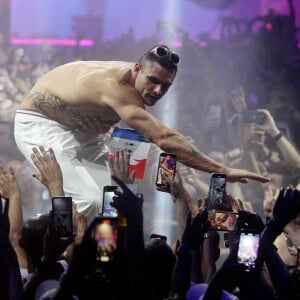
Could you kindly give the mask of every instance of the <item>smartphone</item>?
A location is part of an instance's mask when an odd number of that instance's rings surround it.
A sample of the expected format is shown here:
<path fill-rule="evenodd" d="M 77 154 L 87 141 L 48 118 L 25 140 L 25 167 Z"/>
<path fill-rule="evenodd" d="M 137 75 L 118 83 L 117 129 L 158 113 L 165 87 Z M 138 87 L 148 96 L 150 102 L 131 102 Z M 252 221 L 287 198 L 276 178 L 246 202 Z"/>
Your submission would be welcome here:
<path fill-rule="evenodd" d="M 117 248 L 118 234 L 118 218 L 112 217 L 99 216 L 95 218 L 94 238 L 97 242 L 97 246 L 96 257 L 97 262 L 108 262 L 114 259 L 114 255 Z"/>
<path fill-rule="evenodd" d="M 152 233 L 150 236 L 150 239 L 160 239 L 166 242 L 167 242 L 167 236 L 163 235 L 159 235 L 159 234 Z"/>
<path fill-rule="evenodd" d="M 73 234 L 72 209 L 72 197 L 61 196 L 59 197 L 52 197 L 52 220 L 54 227 L 55 232 L 57 233 L 59 237 L 69 237 Z"/>
<path fill-rule="evenodd" d="M 262 125 L 264 123 L 265 119 L 265 114 L 262 112 L 254 110 L 247 110 L 243 112 L 242 119 L 244 123 L 256 123 Z"/>
<path fill-rule="evenodd" d="M 112 202 L 115 195 L 114 191 L 115 191 L 119 188 L 116 186 L 108 185 L 110 186 L 104 186 L 103 188 L 103 192 L 102 211 L 102 216 L 109 217 L 118 217 L 118 211 L 110 205 L 110 202 Z"/>
<path fill-rule="evenodd" d="M 207 205 L 208 210 L 223 211 L 232 211 L 231 202 L 230 204 L 228 199 L 227 201 L 226 193 L 226 189 L 227 175 L 222 173 L 212 173 L 211 176 L 209 188 L 209 201 Z"/>
<path fill-rule="evenodd" d="M 260 237 L 258 233 L 248 233 L 242 232 L 240 235 L 238 250 L 238 263 L 244 264 L 246 266 L 250 269 L 254 267 L 256 262 L 258 252 L 259 244 L 259 237 Z"/>
<path fill-rule="evenodd" d="M 210 221 L 210 225 L 209 229 L 215 231 L 235 231 L 236 227 L 236 223 L 238 215 L 238 213 L 231 212 L 225 211 L 217 211 L 211 210 L 209 211 L 208 212 L 208 221 Z"/>
<path fill-rule="evenodd" d="M 169 180 L 173 180 L 175 176 L 176 170 L 177 158 L 175 154 L 167 153 L 162 153 L 160 154 L 157 172 L 156 182 L 156 186 L 159 187 L 169 187 L 168 179 Z"/>

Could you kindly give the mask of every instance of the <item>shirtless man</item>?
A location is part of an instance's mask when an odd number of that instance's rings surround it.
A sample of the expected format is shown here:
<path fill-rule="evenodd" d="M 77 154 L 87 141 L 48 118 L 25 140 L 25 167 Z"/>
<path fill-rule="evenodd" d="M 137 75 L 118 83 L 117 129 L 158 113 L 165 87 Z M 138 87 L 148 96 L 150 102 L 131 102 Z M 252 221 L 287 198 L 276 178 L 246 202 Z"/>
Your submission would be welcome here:
<path fill-rule="evenodd" d="M 90 220 L 99 212 L 102 195 L 102 187 L 111 183 L 105 164 L 101 164 L 101 157 L 107 150 L 101 138 L 120 120 L 143 135 L 154 143 L 164 151 L 176 154 L 179 161 L 190 167 L 207 172 L 217 172 L 226 173 L 230 181 L 246 182 L 250 179 L 266 183 L 268 179 L 246 170 L 232 169 L 218 163 L 208 157 L 202 153 L 179 133 L 167 127 L 157 119 L 145 110 L 145 106 L 153 106 L 169 89 L 175 78 L 179 61 L 179 56 L 169 48 L 163 45 L 159 45 L 152 48 L 142 56 L 138 63 L 118 61 L 79 61 L 65 64 L 50 71 L 38 80 L 20 106 L 15 116 L 15 137 L 17 145 L 25 157 L 31 162 L 32 147 L 42 144 L 45 148 L 52 147 L 63 172 L 65 194 L 73 197 L 80 213 L 85 213 Z"/>

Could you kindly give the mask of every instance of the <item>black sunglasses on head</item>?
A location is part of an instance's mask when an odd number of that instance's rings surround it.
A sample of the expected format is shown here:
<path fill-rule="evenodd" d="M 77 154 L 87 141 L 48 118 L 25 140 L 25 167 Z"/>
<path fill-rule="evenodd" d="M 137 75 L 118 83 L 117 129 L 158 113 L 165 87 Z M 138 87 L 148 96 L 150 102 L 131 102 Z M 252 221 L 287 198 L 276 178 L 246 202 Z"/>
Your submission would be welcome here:
<path fill-rule="evenodd" d="M 159 47 L 155 47 L 151 52 L 153 54 L 158 57 L 162 57 L 167 56 L 169 57 L 171 62 L 175 65 L 179 64 L 180 60 L 180 57 L 175 52 L 168 48 L 161 46 L 157 46 Z"/>

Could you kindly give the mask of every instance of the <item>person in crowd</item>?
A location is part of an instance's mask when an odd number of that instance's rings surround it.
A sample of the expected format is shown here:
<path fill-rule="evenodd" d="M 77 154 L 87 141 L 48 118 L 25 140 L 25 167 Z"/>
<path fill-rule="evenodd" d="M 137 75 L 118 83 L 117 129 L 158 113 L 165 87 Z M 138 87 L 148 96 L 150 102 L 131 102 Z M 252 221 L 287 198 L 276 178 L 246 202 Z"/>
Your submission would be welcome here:
<path fill-rule="evenodd" d="M 268 168 L 268 173 L 272 181 L 264 185 L 265 190 L 264 195 L 263 210 L 265 219 L 268 220 L 272 217 L 273 209 L 275 204 L 279 189 L 284 186 L 289 187 L 296 187 L 299 181 L 299 168 L 291 166 L 285 162 L 280 162 L 274 163 Z M 299 229 L 297 223 L 299 226 L 299 216 L 295 217 L 284 229 L 282 233 L 277 237 L 274 243 L 278 250 L 278 253 L 283 261 L 290 270 L 293 272 L 296 264 L 297 250 L 297 243 L 294 244 L 295 238 L 299 233 Z"/>
<path fill-rule="evenodd" d="M 211 159 L 186 140 L 184 136 L 169 128 L 145 110 L 145 106 L 152 106 L 164 96 L 171 86 L 176 76 L 177 68 L 180 58 L 173 50 L 164 45 L 157 45 L 148 50 L 137 63 L 125 62 L 93 61 L 78 61 L 60 66 L 50 71 L 39 79 L 20 105 L 15 118 L 15 137 L 17 145 L 25 157 L 29 160 L 33 146 L 41 145 L 53 148 L 64 173 L 64 189 L 67 195 L 72 196 L 80 212 L 84 212 L 90 220 L 99 212 L 99 195 L 102 195 L 102 187 L 110 181 L 104 161 L 107 150 L 103 137 L 115 125 L 121 120 L 128 126 L 136 130 L 154 143 L 164 151 L 176 154 L 179 160 L 191 167 L 208 172 L 222 172 L 228 174 L 228 180 L 246 182 L 251 179 L 263 182 L 269 181 L 266 177 L 242 169 L 233 169 L 218 163 Z M 60 84 L 62 78 L 68 78 L 65 85 Z M 37 133 L 43 131 L 43 136 Z"/>
<path fill-rule="evenodd" d="M 10 210 L 9 206 L 10 200 L 12 203 L 15 199 L 9 200 L 11 199 L 1 197 L 0 202 L 0 270 L 1 268 L 0 277 L 0 284 L 1 298 L 6 299 L 16 300 L 20 299 L 20 300 L 24 299 L 23 288 L 22 280 L 17 257 L 16 253 L 10 241 L 9 237 L 10 229 L 9 210 Z"/>
<path fill-rule="evenodd" d="M 21 234 L 23 223 L 23 216 L 22 205 L 21 192 L 20 187 L 13 168 L 11 167 L 6 168 L 1 165 L 0 168 L 0 188 L 1 194 L 3 198 L 10 199 L 8 214 L 10 223 L 10 227 L 9 236 L 10 242 L 17 256 L 19 265 L 22 271 L 27 269 L 27 263 L 26 254 L 21 246 L 20 247 L 19 241 Z"/>
<path fill-rule="evenodd" d="M 154 292 L 158 299 L 167 299 L 170 293 L 171 282 L 176 261 L 176 256 L 172 248 L 167 243 L 167 242 L 159 238 L 152 238 L 146 243 L 145 247 L 146 251 L 147 271 L 150 284 Z"/>

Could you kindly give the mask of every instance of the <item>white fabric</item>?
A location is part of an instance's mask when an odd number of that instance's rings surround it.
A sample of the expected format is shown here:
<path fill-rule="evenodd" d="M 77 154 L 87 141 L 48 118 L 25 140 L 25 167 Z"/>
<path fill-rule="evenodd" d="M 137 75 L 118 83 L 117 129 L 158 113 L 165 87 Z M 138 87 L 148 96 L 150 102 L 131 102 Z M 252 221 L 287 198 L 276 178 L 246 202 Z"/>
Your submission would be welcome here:
<path fill-rule="evenodd" d="M 64 126 L 57 122 L 49 119 L 36 111 L 20 109 L 16 112 L 15 121 L 15 126 L 14 133 L 16 142 L 19 149 L 29 162 L 33 165 L 30 155 L 34 146 L 43 146 L 46 148 L 52 147 L 62 170 L 65 195 L 72 197 L 77 206 L 78 211 L 87 215 L 89 224 L 97 214 L 101 211 L 103 192 L 103 186 L 111 184 L 109 171 L 105 165 L 103 156 L 108 151 L 101 139 L 96 139 L 84 144 L 77 140 L 74 134 L 68 127 Z"/>

